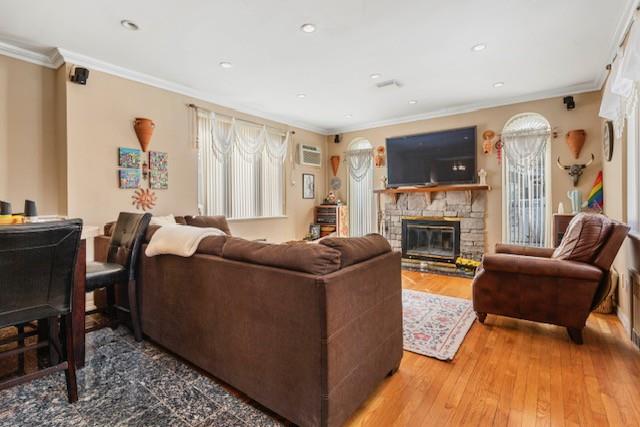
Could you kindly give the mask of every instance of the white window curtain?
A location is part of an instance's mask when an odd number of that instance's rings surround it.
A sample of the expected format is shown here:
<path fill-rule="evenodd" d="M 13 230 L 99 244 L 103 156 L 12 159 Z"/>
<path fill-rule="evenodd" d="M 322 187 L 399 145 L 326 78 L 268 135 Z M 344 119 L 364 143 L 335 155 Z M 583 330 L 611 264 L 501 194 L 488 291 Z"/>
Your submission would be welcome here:
<path fill-rule="evenodd" d="M 507 243 L 542 247 L 547 246 L 550 241 L 550 227 L 551 209 L 549 183 L 550 179 L 549 175 L 550 153 L 549 141 L 551 133 L 550 124 L 539 114 L 524 114 L 513 117 L 506 125 L 502 134 L 502 141 L 504 145 L 503 178 L 503 238 Z"/>
<path fill-rule="evenodd" d="M 637 233 L 640 232 L 640 110 L 637 105 L 633 112 L 627 121 L 627 215 L 627 221 L 632 230 Z"/>
<path fill-rule="evenodd" d="M 375 231 L 375 202 L 373 192 L 373 183 L 374 179 L 373 166 L 373 150 L 371 144 L 365 140 L 356 140 L 350 146 L 350 150 L 346 152 L 346 157 L 349 173 L 349 216 L 350 222 L 349 227 L 351 236 L 362 236 Z"/>
<path fill-rule="evenodd" d="M 224 215 L 232 219 L 284 216 L 285 212 L 285 160 L 288 154 L 289 140 L 289 133 L 284 133 L 261 126 L 216 115 L 212 113 L 199 110 L 197 114 L 195 139 L 198 152 L 198 181 L 199 211 L 205 215 Z"/>
<path fill-rule="evenodd" d="M 640 26 L 638 22 L 639 12 L 635 11 L 634 20 L 626 42 L 627 49 L 619 48 L 604 90 L 599 116 L 613 122 L 616 139 L 620 139 L 623 135 L 625 120 L 635 114 L 638 101 L 638 97 L 640 77 Z"/>

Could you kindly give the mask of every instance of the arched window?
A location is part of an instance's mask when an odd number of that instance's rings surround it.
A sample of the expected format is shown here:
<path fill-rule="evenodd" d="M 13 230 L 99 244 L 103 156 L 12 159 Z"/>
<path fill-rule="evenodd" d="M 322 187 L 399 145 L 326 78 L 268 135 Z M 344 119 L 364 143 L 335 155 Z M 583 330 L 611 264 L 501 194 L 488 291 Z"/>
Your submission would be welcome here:
<path fill-rule="evenodd" d="M 512 117 L 506 124 L 502 133 L 502 141 L 504 145 L 503 178 L 503 240 L 508 243 L 543 247 L 548 245 L 551 212 L 550 185 L 550 142 L 551 128 L 548 121 L 541 115 L 534 113 L 524 113 Z"/>
<path fill-rule="evenodd" d="M 348 191 L 350 227 L 350 236 L 361 236 L 374 231 L 375 227 L 375 212 L 373 192 L 373 146 L 368 140 L 361 138 L 356 138 L 350 143 L 346 155 L 349 173 L 348 186 Z"/>

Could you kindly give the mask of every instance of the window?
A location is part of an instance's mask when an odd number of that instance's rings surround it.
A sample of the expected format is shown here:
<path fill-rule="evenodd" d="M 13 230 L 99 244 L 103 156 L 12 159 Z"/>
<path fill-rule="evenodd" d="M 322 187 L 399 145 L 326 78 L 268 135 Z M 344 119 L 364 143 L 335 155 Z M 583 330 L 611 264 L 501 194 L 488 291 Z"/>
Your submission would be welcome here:
<path fill-rule="evenodd" d="M 550 178 L 550 146 L 549 142 L 551 131 L 548 121 L 540 115 L 532 113 L 526 113 L 515 116 L 507 122 L 502 133 L 502 141 L 504 145 L 503 176 L 503 239 L 507 243 L 542 247 L 548 245 L 551 213 L 550 190 L 549 186 Z"/>
<path fill-rule="evenodd" d="M 197 118 L 198 162 L 198 197 L 199 211 L 204 215 L 224 215 L 231 219 L 270 217 L 285 216 L 285 160 L 288 150 L 288 133 L 283 133 L 266 127 L 217 116 L 209 112 L 198 111 Z"/>
<path fill-rule="evenodd" d="M 349 175 L 348 185 L 349 215 L 350 222 L 349 227 L 351 236 L 362 236 L 374 231 L 375 218 L 374 220 L 375 211 L 373 189 L 373 148 L 370 142 L 365 139 L 359 138 L 351 142 L 346 155 L 348 163 Z"/>

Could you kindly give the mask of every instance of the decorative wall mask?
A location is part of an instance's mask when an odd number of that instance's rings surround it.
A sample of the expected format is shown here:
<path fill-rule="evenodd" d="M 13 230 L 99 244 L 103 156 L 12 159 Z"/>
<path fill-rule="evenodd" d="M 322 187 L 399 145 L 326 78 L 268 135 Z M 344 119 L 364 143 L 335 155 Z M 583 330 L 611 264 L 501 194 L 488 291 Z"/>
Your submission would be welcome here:
<path fill-rule="evenodd" d="M 485 155 L 491 154 L 494 146 L 494 140 L 496 136 L 495 132 L 491 130 L 487 130 L 482 133 L 483 140 L 483 151 Z"/>
<path fill-rule="evenodd" d="M 375 148 L 374 163 L 376 167 L 380 167 L 384 166 L 385 158 L 385 147 L 383 146 L 379 146 Z"/>

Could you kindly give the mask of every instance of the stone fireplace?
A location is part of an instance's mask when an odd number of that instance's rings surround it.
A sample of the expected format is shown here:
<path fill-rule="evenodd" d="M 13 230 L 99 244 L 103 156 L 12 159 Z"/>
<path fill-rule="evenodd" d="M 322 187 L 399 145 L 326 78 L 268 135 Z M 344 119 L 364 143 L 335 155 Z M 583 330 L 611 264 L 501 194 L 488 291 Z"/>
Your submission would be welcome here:
<path fill-rule="evenodd" d="M 486 223 L 485 219 L 486 205 L 486 191 L 475 190 L 473 191 L 451 191 L 411 192 L 387 195 L 382 218 L 385 236 L 394 250 L 402 252 L 404 261 L 418 263 L 428 270 L 431 265 L 453 265 L 458 256 L 480 261 L 485 249 Z"/>
<path fill-rule="evenodd" d="M 460 252 L 460 223 L 459 219 L 419 217 L 404 217 L 402 220 L 402 236 L 401 240 L 402 254 L 404 258 L 454 263 Z"/>

